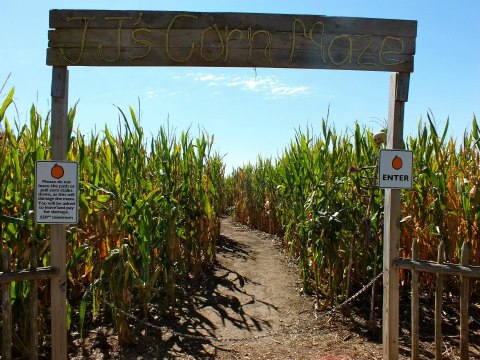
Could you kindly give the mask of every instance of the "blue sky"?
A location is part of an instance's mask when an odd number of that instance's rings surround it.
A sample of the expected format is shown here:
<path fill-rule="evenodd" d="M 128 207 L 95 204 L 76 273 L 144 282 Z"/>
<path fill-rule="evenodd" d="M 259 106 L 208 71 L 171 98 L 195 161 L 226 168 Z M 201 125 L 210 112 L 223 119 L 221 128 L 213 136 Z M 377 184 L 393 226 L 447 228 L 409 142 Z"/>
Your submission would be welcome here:
<path fill-rule="evenodd" d="M 79 100 L 76 123 L 83 133 L 102 130 L 107 123 L 110 128 L 116 128 L 118 121 L 117 105 L 128 112 L 128 107 L 141 108 L 141 123 L 147 133 L 156 134 L 160 126 L 168 123 L 179 132 L 190 128 L 194 135 L 200 127 L 215 135 L 215 148 L 223 155 L 229 168 L 254 161 L 259 153 L 266 158 L 280 153 L 293 137 L 296 129 L 309 126 L 318 131 L 322 118 L 328 118 L 338 131 L 350 130 L 356 121 L 376 131 L 384 127 L 388 112 L 388 94 L 390 74 L 385 72 L 322 70 L 297 70 L 253 68 L 139 67 L 70 67 L 69 99 L 71 106 Z M 480 48 L 478 44 L 480 33 L 480 3 L 476 0 L 463 0 L 460 5 L 441 0 L 435 2 L 414 0 L 394 1 L 246 0 L 104 1 L 74 1 L 3 0 L 2 4 L 0 85 L 10 76 L 0 100 L 13 85 L 18 113 L 9 111 L 8 118 L 26 122 L 31 104 L 36 104 L 41 114 L 46 115 L 50 105 L 51 68 L 45 64 L 49 9 L 100 9 L 278 13 L 418 20 L 418 28 L 415 70 L 411 77 L 410 90 L 405 116 L 405 135 L 415 134 L 420 119 L 425 119 L 430 109 L 440 127 L 450 118 L 452 136 L 461 138 L 465 130 L 470 129 L 473 115 L 480 115 Z"/>

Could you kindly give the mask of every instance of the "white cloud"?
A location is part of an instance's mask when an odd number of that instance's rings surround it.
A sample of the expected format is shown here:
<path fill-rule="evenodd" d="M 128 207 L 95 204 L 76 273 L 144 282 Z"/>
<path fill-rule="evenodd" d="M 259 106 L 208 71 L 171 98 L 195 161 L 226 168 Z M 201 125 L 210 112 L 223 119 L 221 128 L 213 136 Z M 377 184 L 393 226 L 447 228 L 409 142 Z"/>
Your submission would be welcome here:
<path fill-rule="evenodd" d="M 145 92 L 145 93 L 147 97 L 148 98 L 150 99 L 158 97 L 158 91 L 152 90 L 150 89 Z"/>
<path fill-rule="evenodd" d="M 309 87 L 305 86 L 289 87 L 283 86 L 272 87 L 272 94 L 281 95 L 286 95 L 288 96 L 307 93 L 309 89 Z"/>
<path fill-rule="evenodd" d="M 215 75 L 210 73 L 189 73 L 185 76 L 189 77 L 195 81 L 204 82 L 209 86 L 215 86 L 236 87 L 246 91 L 251 91 L 261 93 L 266 97 L 271 98 L 275 98 L 294 97 L 300 95 L 306 95 L 310 93 L 312 89 L 308 86 L 302 85 L 291 85 L 284 83 L 274 76 L 265 76 L 267 77 L 258 76 L 254 77 L 242 76 Z"/>
<path fill-rule="evenodd" d="M 145 92 L 145 95 L 148 99 L 152 99 L 157 98 L 161 96 L 174 96 L 178 94 L 179 92 L 175 90 L 165 88 L 161 88 L 157 89 L 148 88 Z"/>

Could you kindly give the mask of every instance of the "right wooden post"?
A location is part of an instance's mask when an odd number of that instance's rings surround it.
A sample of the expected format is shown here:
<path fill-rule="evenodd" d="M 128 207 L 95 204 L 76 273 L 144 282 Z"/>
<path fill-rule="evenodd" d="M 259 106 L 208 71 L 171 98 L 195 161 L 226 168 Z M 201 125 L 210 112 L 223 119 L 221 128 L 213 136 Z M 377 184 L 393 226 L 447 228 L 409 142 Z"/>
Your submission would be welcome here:
<path fill-rule="evenodd" d="M 400 223 L 400 210 L 401 190 L 397 189 L 385 189 L 384 216 L 383 271 L 384 269 L 383 282 L 383 320 L 382 324 L 383 332 L 383 360 L 390 360 L 398 359 L 398 352 L 399 346 L 398 342 L 399 332 L 399 270 L 394 266 L 393 261 L 399 257 Z M 387 149 L 403 149 L 404 105 L 408 100 L 408 96 L 410 73 L 394 73 L 391 77 L 388 121 L 387 144 Z"/>
<path fill-rule="evenodd" d="M 461 276 L 460 295 L 460 360 L 469 360 L 469 323 L 468 325 L 469 315 L 470 279 L 465 276 Z M 469 265 L 470 249 L 469 244 L 464 242 L 462 246 L 461 253 L 461 265 L 465 267 Z"/>
<path fill-rule="evenodd" d="M 418 280 L 419 274 L 418 270 L 412 269 L 411 290 L 411 338 L 412 336 L 411 345 L 411 360 L 419 360 L 419 297 L 419 287 Z M 412 261 L 417 262 L 418 260 L 418 239 L 414 239 L 412 243 Z"/>
<path fill-rule="evenodd" d="M 442 332 L 442 308 L 443 286 L 443 280 L 445 275 L 438 273 L 437 272 L 436 279 L 435 307 L 434 333 L 435 343 L 435 360 L 439 360 L 443 359 L 442 354 L 443 339 Z M 439 265 L 445 262 L 444 242 L 441 241 L 438 247 L 437 262 Z"/>

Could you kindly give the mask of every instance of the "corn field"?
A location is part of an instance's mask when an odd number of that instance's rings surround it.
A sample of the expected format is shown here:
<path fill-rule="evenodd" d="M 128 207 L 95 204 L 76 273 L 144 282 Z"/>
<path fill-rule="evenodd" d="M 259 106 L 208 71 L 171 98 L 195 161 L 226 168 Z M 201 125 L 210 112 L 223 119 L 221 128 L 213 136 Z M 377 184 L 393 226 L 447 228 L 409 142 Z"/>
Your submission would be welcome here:
<path fill-rule="evenodd" d="M 377 188 L 377 160 L 380 147 L 369 129 L 356 124 L 352 130 L 339 133 L 323 119 L 319 135 L 308 129 L 296 131 L 293 139 L 277 159 L 258 158 L 257 162 L 236 169 L 226 177 L 222 157 L 212 151 L 214 138 L 202 131 L 194 138 L 189 130 L 178 135 L 170 127 L 161 127 L 155 137 L 147 139 L 133 108 L 126 114 L 118 107 L 119 123 L 115 133 L 107 127 L 101 132 L 86 135 L 74 129 L 76 105 L 69 110 L 68 159 L 79 163 L 79 224 L 67 226 L 67 261 L 69 321 L 77 321 L 80 329 L 86 319 L 96 316 L 102 309 L 108 309 L 122 345 L 128 345 L 132 340 L 126 313 L 139 312 L 146 318 L 149 304 L 155 302 L 164 310 L 175 303 L 175 288 L 182 282 L 197 278 L 215 261 L 216 243 L 220 233 L 220 215 L 231 210 L 237 220 L 250 226 L 280 236 L 285 247 L 297 261 L 304 293 L 314 293 L 324 306 L 340 303 L 382 270 L 383 192 Z M 478 190 L 480 171 L 480 130 L 474 117 L 470 131 L 459 141 L 447 137 L 448 121 L 441 132 L 429 116 L 426 123 L 420 122 L 417 135 L 406 138 L 405 147 L 414 152 L 414 174 L 413 189 L 402 192 L 401 255 L 407 258 L 413 238 L 418 238 L 421 259 L 435 259 L 438 242 L 445 242 L 448 261 L 458 263 L 460 247 L 466 242 L 472 249 L 471 265 L 480 265 L 480 194 Z M 28 124 L 8 120 L 7 109 L 13 104 L 13 88 L 4 99 L 0 108 L 0 124 L 4 130 L 0 135 L 0 237 L 3 249 L 10 253 L 12 270 L 28 269 L 33 255 L 41 267 L 49 265 L 50 227 L 33 222 L 33 189 L 35 161 L 50 159 L 50 121 L 31 106 Z M 12 302 L 17 340 L 21 341 L 28 326 L 24 310 L 28 306 L 29 282 L 12 283 Z M 42 342 L 48 344 L 49 310 L 49 282 L 41 280 L 39 289 L 40 325 Z"/>
<path fill-rule="evenodd" d="M 259 158 L 255 165 L 250 164 L 236 169 L 226 181 L 227 201 L 237 220 L 250 226 L 282 237 L 284 246 L 297 260 L 305 292 L 316 294 L 326 307 L 343 301 L 357 289 L 382 271 L 383 210 L 384 194 L 377 186 L 378 157 L 380 146 L 375 141 L 372 131 L 356 124 L 353 130 L 340 134 L 323 119 L 320 135 L 313 135 L 309 129 L 297 131 L 294 139 L 276 160 Z M 401 256 L 408 257 L 411 250 L 412 239 L 419 238 L 420 258 L 435 260 L 439 242 L 443 241 L 446 247 L 447 261 L 458 263 L 463 242 L 472 248 L 472 265 L 480 265 L 480 195 L 478 190 L 480 170 L 480 133 L 476 118 L 472 122 L 472 129 L 465 133 L 461 143 L 452 138 L 447 139 L 448 121 L 440 132 L 429 114 L 426 123 L 420 122 L 417 135 L 408 137 L 405 142 L 406 149 L 414 152 L 414 174 L 413 189 L 402 192 L 401 225 Z M 406 272 L 402 277 L 402 283 L 406 280 Z"/>
<path fill-rule="evenodd" d="M 134 110 L 130 109 L 129 119 L 120 108 L 118 130 L 115 135 L 106 127 L 101 134 L 84 135 L 79 130 L 73 131 L 76 106 L 69 110 L 68 159 L 79 163 L 79 224 L 67 226 L 67 267 L 69 303 L 80 303 L 79 314 L 80 328 L 86 318 L 96 315 L 106 303 L 113 304 L 112 316 L 121 344 L 129 344 L 131 337 L 125 312 L 131 312 L 139 307 L 147 316 L 147 304 L 154 300 L 165 308 L 174 303 L 176 286 L 181 281 L 199 276 L 203 268 L 211 265 L 215 258 L 216 242 L 219 234 L 224 166 L 220 157 L 212 152 L 213 138 L 202 132 L 194 139 L 188 131 L 178 136 L 169 128 L 161 127 L 156 137 L 147 141 Z M 31 253 L 37 253 L 39 267 L 49 265 L 49 226 L 36 224 L 33 220 L 33 192 L 35 161 L 50 158 L 50 144 L 49 117 L 43 118 L 32 105 L 28 124 L 10 123 L 5 114 L 14 94 L 13 88 L 0 107 L 0 121 L 4 129 L 0 142 L 0 237 L 4 249 L 8 249 L 12 259 L 11 270 L 28 269 Z M 26 335 L 21 333 L 29 328 L 25 322 L 23 309 L 28 307 L 29 282 L 12 283 L 13 312 L 20 339 Z M 49 283 L 41 282 L 40 293 L 42 330 L 48 328 Z M 73 310 L 69 306 L 69 322 Z"/>

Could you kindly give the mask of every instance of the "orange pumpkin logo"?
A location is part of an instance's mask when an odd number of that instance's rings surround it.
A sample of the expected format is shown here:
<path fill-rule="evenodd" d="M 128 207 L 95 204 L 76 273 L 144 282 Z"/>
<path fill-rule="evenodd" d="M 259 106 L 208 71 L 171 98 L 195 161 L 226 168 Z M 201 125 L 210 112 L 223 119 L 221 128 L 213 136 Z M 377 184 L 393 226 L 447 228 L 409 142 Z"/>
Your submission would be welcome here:
<path fill-rule="evenodd" d="M 56 164 L 52 167 L 51 171 L 51 175 L 53 178 L 58 179 L 62 178 L 64 175 L 64 171 L 63 167 L 57 164 Z"/>
<path fill-rule="evenodd" d="M 403 164 L 403 162 L 401 158 L 397 156 L 396 155 L 392 161 L 392 167 L 396 170 L 398 170 L 402 168 Z"/>

